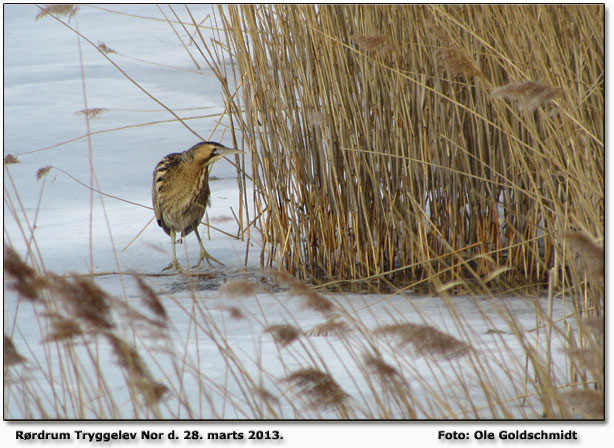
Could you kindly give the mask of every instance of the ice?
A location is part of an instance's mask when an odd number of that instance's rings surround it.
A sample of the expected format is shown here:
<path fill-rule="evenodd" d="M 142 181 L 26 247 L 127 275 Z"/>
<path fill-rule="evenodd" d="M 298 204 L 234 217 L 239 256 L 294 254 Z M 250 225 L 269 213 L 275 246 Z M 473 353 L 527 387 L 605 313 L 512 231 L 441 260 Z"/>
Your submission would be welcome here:
<path fill-rule="evenodd" d="M 322 294 L 334 304 L 337 318 L 352 330 L 346 335 L 308 336 L 309 331 L 328 320 L 326 315 L 310 307 L 260 269 L 260 235 L 253 228 L 247 265 L 245 259 L 247 241 L 211 230 L 211 240 L 204 225 L 200 227 L 208 251 L 226 265 L 200 268 L 212 277 L 155 276 L 170 262 L 171 240 L 153 221 L 133 240 L 152 218 L 151 199 L 152 169 L 164 155 L 190 148 L 198 139 L 180 123 L 168 121 L 174 117 L 134 85 L 90 45 L 82 41 L 84 79 L 88 107 L 108 109 L 91 122 L 91 155 L 84 116 L 75 113 L 85 108 L 77 35 L 50 17 L 35 21 L 38 10 L 34 5 L 4 5 L 4 154 L 15 154 L 20 163 L 5 166 L 4 243 L 23 257 L 32 252 L 37 264 L 55 275 L 97 273 L 96 284 L 109 294 L 143 312 L 142 293 L 131 274 L 139 274 L 158 294 L 168 314 L 169 328 L 166 338 L 152 338 L 115 311 L 116 333 L 142 350 L 152 377 L 171 387 L 170 399 L 156 412 L 135 406 L 108 340 L 100 335 L 86 337 L 74 349 L 87 385 L 96 385 L 96 364 L 116 406 L 93 394 L 82 409 L 72 401 L 69 407 L 57 406 L 61 389 L 77 393 L 79 386 L 73 372 L 63 373 L 69 354 L 43 342 L 50 330 L 41 306 L 24 302 L 5 280 L 4 327 L 20 354 L 30 360 L 24 376 L 44 399 L 39 409 L 31 399 L 5 393 L 5 419 L 42 418 L 44 410 L 49 418 L 163 418 L 182 419 L 339 418 L 335 409 L 308 410 L 284 378 L 297 369 L 313 366 L 329 373 L 352 400 L 350 418 L 411 418 L 397 406 L 389 416 L 381 411 L 382 386 L 365 373 L 361 356 L 378 348 L 384 361 L 395 368 L 411 386 L 416 418 L 539 418 L 543 409 L 536 397 L 522 390 L 510 375 L 525 375 L 525 351 L 504 318 L 514 314 L 528 341 L 544 353 L 544 328 L 530 332 L 543 322 L 535 310 L 547 308 L 544 298 L 511 297 L 494 299 L 423 297 L 409 293 L 396 295 Z M 220 113 L 223 109 L 221 88 L 200 57 L 197 69 L 166 22 L 112 13 L 85 4 L 69 23 L 96 44 L 102 42 L 119 53 L 108 55 L 149 93 L 184 118 Z M 427 324 L 473 346 L 475 354 L 457 359 L 443 359 L 399 349 L 392 338 L 376 334 L 377 327 L 400 322 Z M 240 208 L 235 169 L 224 160 L 213 167 L 211 207 L 208 213 L 213 225 L 234 236 L 240 232 L 233 216 Z M 214 117 L 186 121 L 204 138 L 231 144 Z M 231 299 L 218 290 L 226 283 L 241 278 L 263 286 L 258 293 Z M 512 416 L 490 409 L 480 382 L 482 373 L 497 387 Z M 281 348 L 266 329 L 275 324 L 289 324 L 303 332 L 299 339 Z M 193 234 L 178 245 L 178 260 L 185 266 L 197 260 L 199 247 Z M 155 5 L 111 5 L 112 10 L 144 17 L 163 18 Z M 552 351 L 554 375 L 564 381 L 566 373 L 561 338 L 555 335 Z M 100 191 L 141 205 L 134 205 L 92 192 L 56 168 L 37 182 L 36 171 L 50 164 Z M 274 413 L 254 396 L 257 386 L 275 396 Z M 213 12 L 214 5 L 190 5 L 197 22 Z M 560 319 L 569 313 L 569 303 L 556 299 L 553 318 Z M 244 315 L 240 320 L 231 316 L 233 306 Z M 185 8 L 175 8 L 187 20 Z M 142 63 L 125 55 L 158 65 Z M 516 399 L 525 392 L 528 400 Z"/>

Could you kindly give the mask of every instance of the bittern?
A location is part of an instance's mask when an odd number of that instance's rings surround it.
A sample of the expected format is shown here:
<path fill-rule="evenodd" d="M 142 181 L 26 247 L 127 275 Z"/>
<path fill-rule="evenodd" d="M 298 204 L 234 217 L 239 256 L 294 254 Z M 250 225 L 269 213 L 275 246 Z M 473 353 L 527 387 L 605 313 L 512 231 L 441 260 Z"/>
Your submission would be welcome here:
<path fill-rule="evenodd" d="M 222 264 L 207 252 L 204 247 L 197 228 L 200 223 L 210 199 L 209 174 L 212 164 L 226 155 L 242 153 L 241 150 L 226 147 L 216 142 L 200 142 L 183 152 L 170 154 L 164 157 L 156 166 L 153 173 L 152 199 L 155 215 L 159 226 L 171 237 L 173 258 L 171 262 L 163 271 L 173 268 L 179 272 L 183 272 L 176 256 L 176 234 L 180 232 L 182 238 L 194 231 L 200 245 L 200 256 L 197 264 L 192 267 L 197 269 L 204 258 L 210 266 L 212 260 L 221 265 Z"/>

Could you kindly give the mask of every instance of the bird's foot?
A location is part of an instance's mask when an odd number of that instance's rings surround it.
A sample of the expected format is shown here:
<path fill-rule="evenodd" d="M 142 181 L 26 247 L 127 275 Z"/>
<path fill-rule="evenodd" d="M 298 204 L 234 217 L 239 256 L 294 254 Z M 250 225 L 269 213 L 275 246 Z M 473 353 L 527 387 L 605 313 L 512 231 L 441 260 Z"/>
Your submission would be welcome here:
<path fill-rule="evenodd" d="M 211 260 L 215 262 L 221 266 L 224 266 L 224 264 L 211 255 L 205 250 L 202 250 L 200 254 L 199 260 L 197 264 L 192 267 L 192 269 L 194 269 L 199 268 L 203 260 L 206 260 L 209 265 L 209 266 L 213 267 Z"/>
<path fill-rule="evenodd" d="M 172 269 L 173 269 L 179 273 L 183 273 L 183 270 L 177 261 L 178 260 L 174 260 L 170 262 L 168 266 L 163 269 L 162 272 Z"/>

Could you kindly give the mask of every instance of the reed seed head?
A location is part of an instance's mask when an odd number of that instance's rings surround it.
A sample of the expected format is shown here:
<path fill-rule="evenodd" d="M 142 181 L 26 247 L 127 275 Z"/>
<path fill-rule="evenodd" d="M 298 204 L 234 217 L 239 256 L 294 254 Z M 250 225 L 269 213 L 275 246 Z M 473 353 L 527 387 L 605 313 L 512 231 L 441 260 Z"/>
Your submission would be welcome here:
<path fill-rule="evenodd" d="M 576 260 L 579 261 L 578 265 L 586 274 L 588 279 L 593 281 L 604 282 L 605 268 L 604 264 L 605 256 L 604 248 L 583 232 L 566 232 L 562 235 L 570 244 L 576 255 Z"/>
<path fill-rule="evenodd" d="M 471 346 L 455 338 L 432 327 L 427 325 L 407 323 L 401 324 L 394 324 L 382 326 L 376 329 L 375 334 L 386 334 L 396 336 L 400 346 L 411 345 L 418 354 L 423 355 L 441 356 L 446 359 L 450 359 L 466 355 L 472 350 Z"/>
<path fill-rule="evenodd" d="M 78 6 L 70 4 L 54 4 L 41 8 L 40 12 L 36 15 L 35 20 L 38 20 L 47 16 L 48 15 L 52 15 L 62 17 L 66 17 L 69 21 L 77 12 L 79 8 Z"/>
<path fill-rule="evenodd" d="M 345 408 L 349 397 L 330 375 L 314 368 L 299 369 L 286 377 L 284 381 L 289 383 L 298 389 L 300 395 L 307 399 L 310 407 L 314 409 L 331 407 L 336 408 Z"/>
<path fill-rule="evenodd" d="M 245 279 L 238 279 L 229 281 L 223 284 L 219 289 L 220 294 L 230 298 L 234 298 L 247 297 L 253 296 L 258 293 L 261 289 L 259 285 L 255 282 Z"/>
<path fill-rule="evenodd" d="M 542 82 L 527 81 L 519 83 L 510 83 L 504 86 L 493 89 L 490 94 L 491 98 L 497 98 L 502 97 L 515 100 L 519 103 L 520 107 L 532 112 L 539 107 L 548 103 L 557 97 L 561 96 L 564 91 L 560 88 L 556 88 Z"/>
<path fill-rule="evenodd" d="M 52 168 L 53 167 L 49 165 L 47 166 L 42 167 L 38 170 L 37 171 L 36 176 L 37 182 L 39 181 L 47 175 Z"/>
<path fill-rule="evenodd" d="M 6 165 L 10 164 L 19 163 L 19 161 L 17 157 L 12 154 L 7 154 L 4 158 L 4 164 Z"/>
<path fill-rule="evenodd" d="M 274 340 L 278 343 L 283 347 L 288 345 L 297 339 L 301 335 L 301 331 L 294 327 L 290 325 L 272 325 L 267 327 L 265 331 L 273 336 Z"/>
<path fill-rule="evenodd" d="M 9 367 L 17 365 L 24 363 L 26 359 L 18 353 L 14 345 L 12 339 L 8 335 L 4 334 L 4 366 Z"/>

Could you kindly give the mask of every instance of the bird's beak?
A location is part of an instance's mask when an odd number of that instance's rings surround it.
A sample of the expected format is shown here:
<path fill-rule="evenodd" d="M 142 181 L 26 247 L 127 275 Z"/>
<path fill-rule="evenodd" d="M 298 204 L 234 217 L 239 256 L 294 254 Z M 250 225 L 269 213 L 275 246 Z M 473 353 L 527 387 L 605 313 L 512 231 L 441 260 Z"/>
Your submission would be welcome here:
<path fill-rule="evenodd" d="M 245 152 L 243 151 L 238 149 L 225 147 L 223 148 L 216 148 L 215 153 L 217 155 L 222 156 L 226 156 L 232 154 L 241 154 Z"/>
<path fill-rule="evenodd" d="M 215 151 L 213 155 L 207 162 L 208 166 L 212 164 L 218 160 L 226 156 L 233 154 L 242 154 L 245 152 L 244 151 L 237 149 L 233 148 L 221 147 L 216 147 Z"/>

